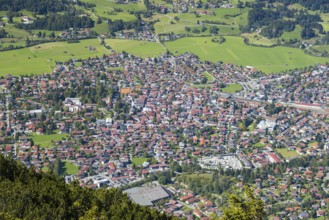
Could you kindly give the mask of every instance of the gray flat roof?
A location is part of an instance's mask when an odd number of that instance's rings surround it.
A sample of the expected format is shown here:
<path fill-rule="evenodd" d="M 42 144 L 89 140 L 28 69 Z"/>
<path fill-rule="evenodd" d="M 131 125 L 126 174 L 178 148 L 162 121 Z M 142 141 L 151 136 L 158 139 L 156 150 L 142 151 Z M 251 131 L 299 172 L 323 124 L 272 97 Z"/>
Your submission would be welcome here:
<path fill-rule="evenodd" d="M 132 200 L 136 203 L 145 206 L 152 206 L 155 201 L 166 198 L 170 197 L 170 196 L 165 189 L 161 186 L 157 186 L 155 187 L 136 187 L 128 189 L 123 191 L 125 193 L 127 193 L 131 200 Z"/>

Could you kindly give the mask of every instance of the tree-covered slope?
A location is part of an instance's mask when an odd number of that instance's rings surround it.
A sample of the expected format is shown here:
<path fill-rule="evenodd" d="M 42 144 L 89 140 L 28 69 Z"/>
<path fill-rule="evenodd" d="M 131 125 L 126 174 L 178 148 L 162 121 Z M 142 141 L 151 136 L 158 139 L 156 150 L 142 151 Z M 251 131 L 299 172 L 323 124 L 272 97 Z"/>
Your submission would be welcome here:
<path fill-rule="evenodd" d="M 105 190 L 107 189 L 94 190 L 80 187 L 77 183 L 69 184 L 65 184 L 64 179 L 52 174 L 37 173 L 32 169 L 28 169 L 23 165 L 11 159 L 5 158 L 0 155 L 0 219 L 144 219 L 174 219 L 170 217 L 148 208 L 140 206 L 130 201 L 120 190 L 115 189 Z"/>

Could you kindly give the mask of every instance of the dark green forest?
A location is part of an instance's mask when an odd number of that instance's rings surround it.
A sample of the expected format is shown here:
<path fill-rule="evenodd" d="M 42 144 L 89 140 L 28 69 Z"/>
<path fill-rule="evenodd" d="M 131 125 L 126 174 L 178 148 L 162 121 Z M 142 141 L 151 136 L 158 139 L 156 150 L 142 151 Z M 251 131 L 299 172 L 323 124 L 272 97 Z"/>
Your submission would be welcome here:
<path fill-rule="evenodd" d="M 28 169 L 23 165 L 11 159 L 5 158 L 0 155 L 0 219 L 144 219 L 173 219 L 175 218 L 160 213 L 155 210 L 140 206 L 130 201 L 127 196 L 117 189 L 104 189 L 94 190 L 80 187 L 77 181 L 67 185 L 63 178 L 51 173 L 36 173 L 33 168 Z"/>
<path fill-rule="evenodd" d="M 33 0 L 0 0 L 0 10 L 3 11 L 10 11 L 17 12 L 24 9 L 35 13 L 44 15 L 50 12 L 55 12 L 64 11 L 69 1 L 65 0 L 37 0 L 39 1 Z"/>

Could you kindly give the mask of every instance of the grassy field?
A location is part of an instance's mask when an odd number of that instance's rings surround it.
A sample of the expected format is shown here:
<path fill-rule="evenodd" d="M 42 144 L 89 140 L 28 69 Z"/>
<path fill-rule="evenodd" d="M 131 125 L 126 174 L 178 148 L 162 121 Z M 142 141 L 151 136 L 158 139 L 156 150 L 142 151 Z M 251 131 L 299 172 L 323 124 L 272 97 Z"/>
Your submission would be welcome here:
<path fill-rule="evenodd" d="M 132 159 L 132 163 L 136 165 L 141 165 L 149 159 L 147 158 L 137 157 L 133 157 Z"/>
<path fill-rule="evenodd" d="M 315 141 L 310 143 L 307 145 L 310 147 L 319 147 L 319 143 Z"/>
<path fill-rule="evenodd" d="M 73 174 L 77 174 L 79 170 L 79 167 L 68 161 L 62 161 L 64 162 L 63 173 L 69 175 Z"/>
<path fill-rule="evenodd" d="M 329 14 L 327 13 L 320 13 L 321 19 L 322 17 L 323 22 L 321 23 L 325 31 L 329 31 Z"/>
<path fill-rule="evenodd" d="M 209 179 L 207 180 L 211 181 L 212 175 L 210 174 L 185 174 L 181 176 L 183 177 L 184 176 L 187 176 L 192 179 Z M 177 178 L 180 178 L 181 177 L 180 175 L 180 177 Z"/>
<path fill-rule="evenodd" d="M 15 50 L 0 52 L 0 76 L 8 74 L 16 75 L 27 74 L 41 74 L 46 72 L 48 73 L 52 71 L 55 66 L 55 61 L 66 61 L 70 59 L 78 59 L 80 58 L 85 59 L 91 57 L 101 56 L 104 54 L 109 54 L 110 51 L 101 46 L 98 39 L 92 39 L 88 40 L 81 40 L 80 43 L 55 42 L 42 44 L 32 47 Z M 115 51 L 121 51 L 125 50 L 127 52 L 137 56 L 148 57 L 152 57 L 157 56 L 165 52 L 164 48 L 160 44 L 140 41 L 120 40 L 112 39 L 114 40 L 106 40 L 106 43 L 112 47 Z M 95 51 L 89 49 L 90 46 L 94 47 Z"/>
<path fill-rule="evenodd" d="M 228 84 L 227 87 L 223 88 L 222 91 L 222 92 L 229 93 L 235 93 L 240 91 L 244 88 L 239 84 Z"/>
<path fill-rule="evenodd" d="M 282 148 L 280 149 L 276 149 L 277 152 L 281 154 L 284 158 L 291 158 L 295 157 L 299 155 L 295 150 L 292 150 L 292 151 L 286 148 Z"/>
<path fill-rule="evenodd" d="M 106 44 L 110 46 L 113 50 L 118 51 L 125 51 L 134 55 L 146 58 L 147 57 L 155 57 L 160 55 L 165 52 L 165 50 L 159 43 L 142 41 L 132 40 L 131 40 L 109 39 L 111 40 L 105 40 Z"/>
<path fill-rule="evenodd" d="M 329 54 L 329 45 L 316 45 L 312 47 L 314 49 L 321 52 L 327 51 Z"/>
<path fill-rule="evenodd" d="M 56 42 L 50 43 L 41 44 L 37 46 L 15 50 L 0 52 L 0 76 L 8 74 L 16 75 L 25 74 L 39 74 L 52 71 L 56 64 L 54 63 L 57 61 L 65 61 L 73 58 L 76 59 L 81 58 L 85 59 L 89 57 L 93 57 L 100 56 L 108 52 L 100 43 L 97 39 L 90 40 L 84 40 L 79 43 Z M 91 46 L 97 48 L 93 52 L 86 47 Z"/>
<path fill-rule="evenodd" d="M 252 146 L 256 148 L 262 148 L 266 146 L 267 145 L 259 142 L 252 145 Z"/>
<path fill-rule="evenodd" d="M 226 36 L 226 41 L 221 44 L 211 42 L 212 37 L 184 38 L 174 41 L 165 43 L 166 47 L 175 55 L 181 54 L 187 52 L 191 52 L 199 56 L 203 60 L 208 60 L 216 62 L 220 60 L 226 63 L 233 63 L 245 66 L 252 66 L 266 73 L 276 72 L 313 65 L 319 63 L 326 63 L 329 59 L 320 57 L 316 57 L 305 54 L 302 50 L 294 48 L 280 47 L 266 48 L 246 45 L 241 37 Z"/>
<path fill-rule="evenodd" d="M 33 134 L 32 137 L 33 141 L 35 145 L 41 145 L 39 146 L 45 148 L 49 148 L 53 147 L 52 141 L 59 141 L 63 139 L 63 138 L 67 138 L 69 136 L 66 134 L 61 134 L 45 135 L 41 135 Z"/>
<path fill-rule="evenodd" d="M 302 27 L 300 25 L 296 25 L 295 30 L 291 32 L 284 32 L 280 38 L 280 39 L 284 39 L 285 41 L 289 41 L 291 39 L 295 39 L 302 40 L 301 38 L 301 34 L 300 34 L 302 30 Z"/>
<path fill-rule="evenodd" d="M 275 43 L 276 42 L 272 39 L 269 39 L 260 35 L 256 33 L 244 33 L 240 35 L 250 40 L 249 41 L 249 44 L 255 45 L 270 46 L 274 45 Z"/>
<path fill-rule="evenodd" d="M 118 4 L 113 0 L 83 0 L 81 1 L 91 3 L 96 5 L 97 6 L 93 8 L 93 11 L 88 10 L 86 9 L 82 9 L 86 12 L 94 16 L 113 20 L 118 20 L 120 19 L 124 21 L 129 21 L 136 20 L 136 17 L 132 14 L 130 14 L 130 12 L 141 11 L 145 10 L 145 7 L 142 1 L 138 2 L 140 3 L 122 4 Z M 116 12 L 115 9 L 117 9 L 121 10 L 120 12 Z"/>
<path fill-rule="evenodd" d="M 208 82 L 209 83 L 213 82 L 215 79 L 215 77 L 207 72 L 204 72 L 203 75 L 207 78 Z"/>
<path fill-rule="evenodd" d="M 153 16 L 153 20 L 159 19 L 159 21 L 154 25 L 156 34 L 163 33 L 168 33 L 173 32 L 176 34 L 187 34 L 195 36 L 204 35 L 211 35 L 210 30 L 211 26 L 215 26 L 219 28 L 219 34 L 224 35 L 238 35 L 240 32 L 239 25 L 245 25 L 247 20 L 248 9 L 243 9 L 241 10 L 234 8 L 230 9 L 221 9 L 209 10 L 214 12 L 214 15 L 203 15 L 197 16 L 193 13 L 188 13 L 178 14 L 170 13 L 163 15 L 157 15 Z M 221 24 L 213 24 L 203 23 L 207 21 L 221 22 Z M 184 27 L 190 27 L 192 31 L 186 31 Z M 202 33 L 202 26 L 205 26 L 207 29 Z M 200 33 L 194 33 L 193 30 L 196 29 L 200 31 Z M 178 20 L 175 19 L 177 16 Z"/>
<path fill-rule="evenodd" d="M 107 10 L 113 10 L 114 8 L 118 8 L 123 10 L 126 11 L 136 11 L 145 10 L 145 7 L 142 1 L 139 2 L 135 4 L 134 3 L 126 4 L 116 4 L 115 0 L 80 0 L 83 2 L 91 3 L 96 5 L 96 8 L 103 9 L 104 11 Z"/>

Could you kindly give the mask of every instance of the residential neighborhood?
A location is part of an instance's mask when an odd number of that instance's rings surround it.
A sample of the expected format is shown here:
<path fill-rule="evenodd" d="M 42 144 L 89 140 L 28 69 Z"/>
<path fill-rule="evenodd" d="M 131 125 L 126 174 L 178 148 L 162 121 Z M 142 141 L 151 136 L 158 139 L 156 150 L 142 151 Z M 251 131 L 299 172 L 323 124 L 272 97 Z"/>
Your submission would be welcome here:
<path fill-rule="evenodd" d="M 329 66 L 319 65 L 287 75 L 265 75 L 255 69 L 228 64 L 201 61 L 194 55 L 187 53 L 179 56 L 163 55 L 159 57 L 143 59 L 126 53 L 111 53 L 110 55 L 84 60 L 73 60 L 58 64 L 52 73 L 35 76 L 7 76 L 0 79 L 0 153 L 16 159 L 40 172 L 51 171 L 59 160 L 66 164 L 62 174 L 68 182 L 78 180 L 81 186 L 92 188 L 109 187 L 121 188 L 140 183 L 155 176 L 172 171 L 173 166 L 196 166 L 199 171 L 218 172 L 226 175 L 263 169 L 269 166 L 286 166 L 290 162 L 303 157 L 322 157 L 327 154 L 329 146 L 329 92 L 328 88 Z M 268 208 L 281 203 L 283 193 L 288 201 L 280 208 L 275 208 L 278 218 L 303 219 L 307 216 L 324 216 L 328 209 L 327 198 L 329 169 L 328 165 L 321 167 L 289 168 L 268 176 L 267 180 L 257 179 L 253 184 Z M 191 190 L 187 184 L 175 182 L 184 172 L 176 170 L 177 177 L 169 178 L 169 183 L 162 184 L 168 192 L 168 201 L 160 206 L 162 211 L 189 219 L 193 216 L 206 219 L 212 213 L 219 215 L 222 195 L 207 197 Z M 229 86 L 240 84 L 244 89 L 236 92 L 225 91 Z M 299 205 L 307 193 L 312 207 Z M 240 188 L 245 184 L 238 177 L 233 187 Z M 320 185 L 312 180 L 322 180 Z M 57 136 L 49 141 L 44 139 Z"/>

